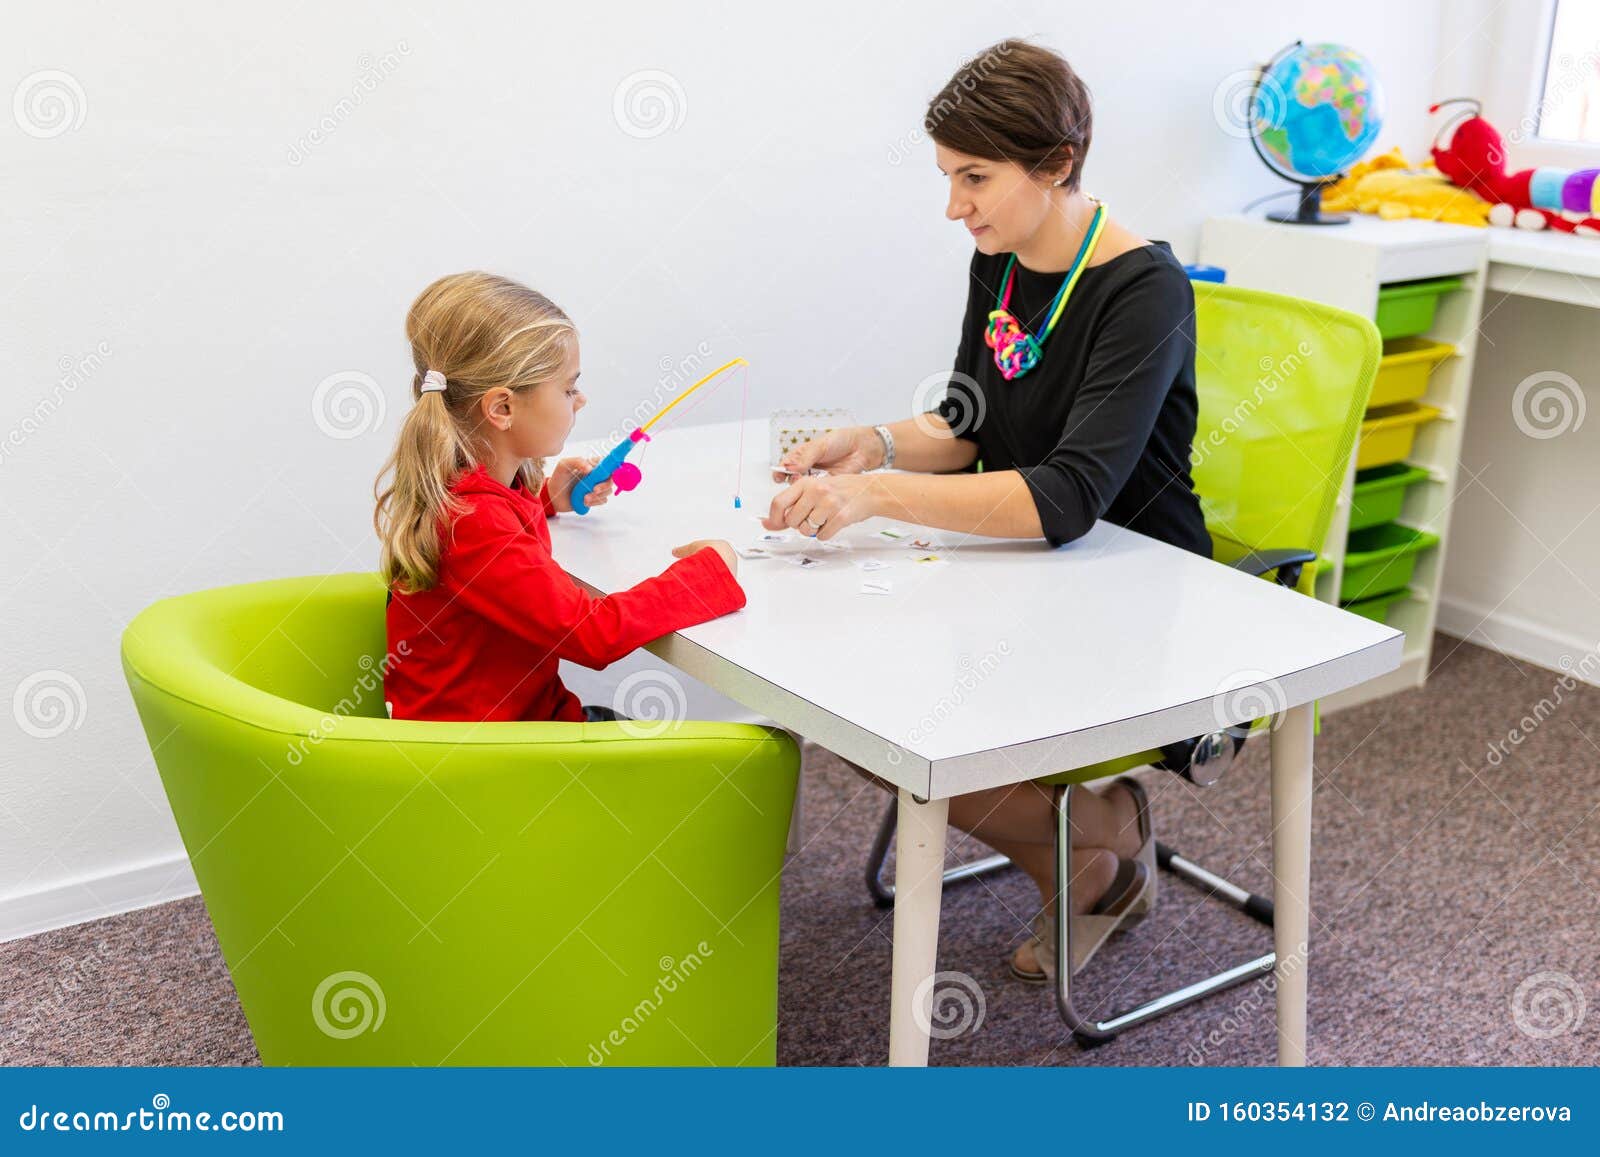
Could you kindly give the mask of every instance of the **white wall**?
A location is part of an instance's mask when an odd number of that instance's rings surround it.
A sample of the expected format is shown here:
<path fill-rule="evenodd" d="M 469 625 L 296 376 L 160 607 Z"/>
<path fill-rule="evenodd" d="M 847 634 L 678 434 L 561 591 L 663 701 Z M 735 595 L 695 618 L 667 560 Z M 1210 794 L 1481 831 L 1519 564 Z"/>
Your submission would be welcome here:
<path fill-rule="evenodd" d="M 149 902 L 193 885 L 117 660 L 120 629 L 152 599 L 219 584 L 374 566 L 370 487 L 409 398 L 403 315 L 414 294 L 440 273 L 481 266 L 525 280 L 555 297 L 580 323 L 590 404 L 576 435 L 592 438 L 615 426 L 671 363 L 741 354 L 753 363 L 751 413 L 797 404 L 848 405 L 876 421 L 907 415 L 916 383 L 950 363 L 965 292 L 966 234 L 942 219 L 944 188 L 917 128 L 926 102 L 961 59 L 1003 35 L 1033 35 L 1068 54 L 1096 93 L 1097 125 L 1085 183 L 1128 225 L 1192 258 L 1200 220 L 1279 186 L 1213 112 L 1219 83 L 1296 37 L 1349 42 L 1371 55 L 1388 87 L 1391 126 L 1381 143 L 1420 147 L 1438 40 L 1438 3 L 1280 3 L 807 5 L 795 16 L 732 3 L 704 7 L 482 4 L 426 13 L 379 3 L 223 13 L 200 6 L 41 4 L 14 11 L 0 49 L 0 78 L 13 93 L 43 69 L 70 74 L 67 131 L 24 111 L 0 125 L 0 287 L 0 534 L 7 546 L 0 578 L 0 692 L 67 689 L 65 730 L 17 711 L 0 723 L 0 938 Z M 643 69 L 667 72 L 681 91 L 676 127 L 644 139 L 625 133 L 613 111 L 618 85 Z M 319 383 L 344 372 L 368 375 L 384 413 L 355 438 L 328 437 L 312 410 Z M 737 393 L 727 390 L 697 412 L 705 420 L 736 416 Z"/>

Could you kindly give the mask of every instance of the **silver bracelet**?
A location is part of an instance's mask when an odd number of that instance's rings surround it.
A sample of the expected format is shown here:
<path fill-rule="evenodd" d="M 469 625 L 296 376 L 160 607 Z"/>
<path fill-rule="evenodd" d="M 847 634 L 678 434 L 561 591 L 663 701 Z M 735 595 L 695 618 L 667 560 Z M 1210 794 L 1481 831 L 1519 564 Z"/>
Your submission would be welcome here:
<path fill-rule="evenodd" d="M 872 427 L 882 442 L 884 450 L 884 460 L 880 468 L 885 469 L 893 468 L 895 459 L 895 446 L 892 434 L 885 424 Z"/>

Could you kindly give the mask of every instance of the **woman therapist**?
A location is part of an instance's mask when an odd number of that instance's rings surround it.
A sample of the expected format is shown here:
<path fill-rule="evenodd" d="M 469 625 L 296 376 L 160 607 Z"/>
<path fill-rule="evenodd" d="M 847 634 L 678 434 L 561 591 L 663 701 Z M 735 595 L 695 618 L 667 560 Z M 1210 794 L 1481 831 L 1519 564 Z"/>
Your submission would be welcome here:
<path fill-rule="evenodd" d="M 890 424 L 837 430 L 788 452 L 778 479 L 797 479 L 776 497 L 764 524 L 827 540 L 854 522 L 876 515 L 971 534 L 1070 543 L 1103 519 L 1210 558 L 1212 549 L 1188 467 L 1196 422 L 1194 299 L 1188 276 L 1166 243 L 1147 241 L 1110 217 L 1106 206 L 1083 193 L 1080 177 L 1092 134 L 1088 89 L 1064 59 L 1047 49 L 1008 39 L 963 65 L 930 104 L 923 122 L 950 190 L 946 216 L 966 227 L 973 239 L 967 302 L 947 396 L 935 410 Z M 1082 962 L 1110 933 L 1137 920 L 1154 900 L 1153 835 L 1146 795 L 1136 780 L 1123 776 L 1101 793 L 1075 786 L 1072 802 L 1074 916 L 1094 915 L 1073 947 Z M 1054 824 L 1049 787 L 1027 782 L 952 798 L 949 821 L 1012 859 L 1037 882 L 1041 905 L 1032 937 L 1011 956 L 1012 972 L 1026 980 L 1053 979 Z M 866 473 L 888 466 L 904 473 Z"/>

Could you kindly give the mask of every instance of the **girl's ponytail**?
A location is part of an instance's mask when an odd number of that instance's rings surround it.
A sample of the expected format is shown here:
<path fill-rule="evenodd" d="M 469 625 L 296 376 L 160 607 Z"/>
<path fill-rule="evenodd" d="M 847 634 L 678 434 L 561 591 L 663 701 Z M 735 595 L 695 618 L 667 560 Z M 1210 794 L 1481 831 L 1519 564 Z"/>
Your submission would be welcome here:
<path fill-rule="evenodd" d="M 475 464 L 472 450 L 451 414 L 443 392 L 421 392 L 404 419 L 395 448 L 380 474 L 374 525 L 382 544 L 380 570 L 386 583 L 405 594 L 430 589 L 436 582 L 441 549 L 440 517 L 458 513 L 464 505 L 448 489 L 456 473 Z M 418 372 L 413 388 L 419 388 L 423 374 Z"/>
<path fill-rule="evenodd" d="M 488 390 L 500 386 L 518 391 L 534 387 L 559 372 L 575 330 L 567 316 L 544 296 L 513 281 L 477 271 L 446 277 L 429 286 L 413 305 L 406 321 L 416 372 L 412 383 L 415 402 L 404 419 L 395 448 L 376 480 L 374 526 L 381 543 L 380 571 L 387 585 L 407 595 L 432 588 L 438 581 L 445 523 L 466 508 L 449 487 L 458 474 L 479 464 L 473 435 L 479 398 Z M 522 483 L 534 494 L 543 486 L 543 463 L 530 461 L 521 465 Z M 445 377 L 445 390 L 422 389 L 430 369 Z"/>

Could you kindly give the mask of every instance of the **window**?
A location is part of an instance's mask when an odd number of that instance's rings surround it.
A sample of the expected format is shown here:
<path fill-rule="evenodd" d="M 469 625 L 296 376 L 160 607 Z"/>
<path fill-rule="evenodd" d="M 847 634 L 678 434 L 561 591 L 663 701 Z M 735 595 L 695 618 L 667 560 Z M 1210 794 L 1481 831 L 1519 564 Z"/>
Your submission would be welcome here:
<path fill-rule="evenodd" d="M 1507 170 L 1514 171 L 1538 165 L 1572 169 L 1600 167 L 1600 0 L 1455 0 L 1443 5 L 1441 55 L 1432 82 L 1437 96 L 1477 96 L 1483 100 L 1483 115 L 1501 132 L 1508 148 Z"/>
<path fill-rule="evenodd" d="M 1600 145 L 1600 3 L 1595 0 L 1558 0 L 1550 31 L 1540 95 L 1535 112 L 1536 136 L 1547 141 Z"/>

